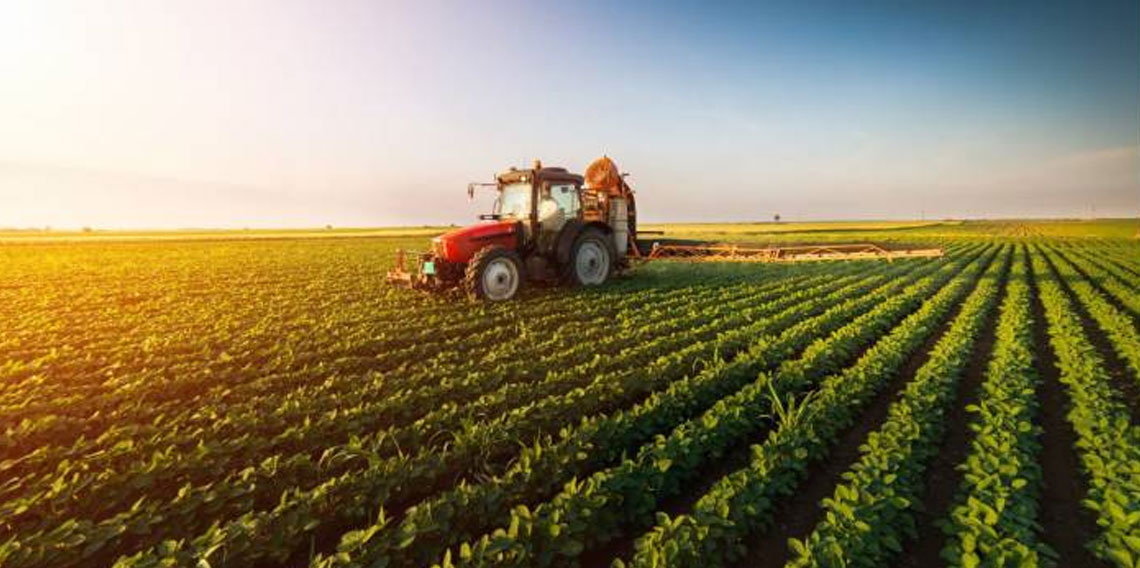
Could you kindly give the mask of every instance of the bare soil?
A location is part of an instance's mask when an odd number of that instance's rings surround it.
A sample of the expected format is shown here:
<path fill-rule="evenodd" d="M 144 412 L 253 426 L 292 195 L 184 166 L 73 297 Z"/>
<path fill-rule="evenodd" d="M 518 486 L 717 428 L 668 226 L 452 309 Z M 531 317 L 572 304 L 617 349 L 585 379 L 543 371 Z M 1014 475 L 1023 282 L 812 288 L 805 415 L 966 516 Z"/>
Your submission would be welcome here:
<path fill-rule="evenodd" d="M 1096 536 L 1096 524 L 1092 516 L 1080 503 L 1087 492 L 1075 448 L 1076 436 L 1066 418 L 1068 402 L 1064 386 L 1060 383 L 1056 357 L 1049 343 L 1044 308 L 1039 296 L 1035 273 L 1031 270 L 1030 279 L 1034 293 L 1032 305 L 1034 325 L 1035 363 L 1039 376 L 1040 423 L 1043 429 L 1042 446 L 1039 462 L 1042 468 L 1043 486 L 1039 501 L 1039 522 L 1042 528 L 1041 540 L 1058 554 L 1061 566 L 1104 566 L 1084 545 Z"/>
<path fill-rule="evenodd" d="M 970 414 L 965 410 L 968 406 L 976 403 L 996 341 L 996 326 L 1000 303 L 1004 299 L 1009 270 L 1008 266 L 999 279 L 999 301 L 990 311 L 972 350 L 969 362 L 957 386 L 953 403 L 944 419 L 946 428 L 938 453 L 926 471 L 926 485 L 921 501 L 923 505 L 915 514 L 918 538 L 904 544 L 903 553 L 899 555 L 898 567 L 921 568 L 941 564 L 940 555 L 946 539 L 937 523 L 947 516 L 962 480 L 962 472 L 955 468 L 964 461 L 969 448 L 969 440 L 972 436 L 969 427 Z"/>
<path fill-rule="evenodd" d="M 1140 424 L 1140 384 L 1131 377 L 1127 364 L 1117 353 L 1107 335 L 1093 318 L 1085 305 L 1078 299 L 1068 282 L 1061 279 L 1062 288 L 1067 292 L 1088 338 L 1095 348 L 1103 361 L 1105 369 L 1111 378 L 1111 387 L 1122 395 L 1124 403 L 1129 408 L 1132 424 Z M 1129 312 L 1118 304 L 1113 297 L 1100 288 L 1098 281 L 1092 279 L 1074 266 L 1079 274 L 1111 304 L 1123 313 Z M 1051 267 L 1056 270 L 1050 262 Z"/>
<path fill-rule="evenodd" d="M 788 539 L 808 535 L 822 517 L 823 511 L 818 504 L 822 499 L 831 495 L 843 475 L 861 456 L 860 447 L 871 432 L 877 430 L 885 420 L 890 406 L 899 393 L 929 359 L 929 353 L 949 329 L 950 324 L 962 310 L 960 304 L 950 311 L 934 333 L 917 349 L 891 381 L 874 396 L 860 418 L 840 436 L 827 456 L 823 457 L 808 468 L 808 474 L 797 491 L 777 506 L 774 526 L 754 541 L 741 565 L 754 566 L 784 566 L 789 559 Z"/>
<path fill-rule="evenodd" d="M 689 513 L 697 501 L 711 489 L 720 479 L 747 466 L 750 458 L 752 445 L 765 438 L 770 430 L 766 427 L 755 436 L 742 441 L 727 452 L 723 456 L 704 468 L 698 479 L 694 480 L 680 495 L 667 498 L 660 503 L 658 510 L 674 516 Z M 586 550 L 578 557 L 582 566 L 609 566 L 615 558 L 629 559 L 635 551 L 634 545 L 640 534 L 637 530 L 616 537 L 607 543 Z M 844 362 L 842 366 L 853 364 L 866 350 L 861 351 Z M 803 352 L 802 348 L 787 359 L 792 360 Z M 960 306 L 952 310 L 956 314 Z"/>

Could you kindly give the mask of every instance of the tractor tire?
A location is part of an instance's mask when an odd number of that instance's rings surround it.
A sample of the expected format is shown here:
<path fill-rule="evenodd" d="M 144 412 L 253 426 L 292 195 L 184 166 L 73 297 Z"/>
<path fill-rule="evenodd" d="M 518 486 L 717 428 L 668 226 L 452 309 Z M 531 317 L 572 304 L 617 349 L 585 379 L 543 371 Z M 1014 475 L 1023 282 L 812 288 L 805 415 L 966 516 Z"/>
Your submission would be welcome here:
<path fill-rule="evenodd" d="M 568 261 L 563 267 L 563 279 L 569 286 L 594 286 L 602 284 L 614 273 L 617 255 L 612 238 L 596 228 L 586 227 L 575 239 Z"/>
<path fill-rule="evenodd" d="M 501 246 L 496 245 L 483 248 L 477 252 L 468 264 L 465 275 L 465 286 L 470 298 L 487 301 L 506 301 L 514 298 L 523 287 L 525 280 L 525 275 L 521 260 L 516 252 Z"/>

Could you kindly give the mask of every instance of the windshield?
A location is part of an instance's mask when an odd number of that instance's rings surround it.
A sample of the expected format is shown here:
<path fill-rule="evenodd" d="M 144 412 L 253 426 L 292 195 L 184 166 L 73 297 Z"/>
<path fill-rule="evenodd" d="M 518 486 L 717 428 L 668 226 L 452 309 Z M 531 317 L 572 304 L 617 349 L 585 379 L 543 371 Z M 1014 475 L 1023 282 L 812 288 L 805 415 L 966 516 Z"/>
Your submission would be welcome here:
<path fill-rule="evenodd" d="M 509 217 L 517 219 L 524 219 L 530 217 L 531 207 L 531 187 L 530 183 L 515 183 L 503 186 L 500 194 L 496 213 L 503 217 Z"/>

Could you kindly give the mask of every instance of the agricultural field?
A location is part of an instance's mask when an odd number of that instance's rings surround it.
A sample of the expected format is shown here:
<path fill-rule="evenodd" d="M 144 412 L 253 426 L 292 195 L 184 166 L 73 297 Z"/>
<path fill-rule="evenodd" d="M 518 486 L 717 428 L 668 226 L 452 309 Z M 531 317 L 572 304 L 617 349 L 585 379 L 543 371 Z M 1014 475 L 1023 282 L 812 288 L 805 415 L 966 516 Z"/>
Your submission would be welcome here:
<path fill-rule="evenodd" d="M 3 234 L 0 252 L 0 567 L 17 567 L 694 566 L 1140 566 L 1140 248 L 1135 220 L 1095 222 L 994 222 L 663 226 L 668 234 L 757 242 L 867 241 L 945 247 L 944 258 L 792 264 L 649 263 L 602 287 L 584 289 L 530 288 L 514 303 L 488 304 L 388 287 L 383 278 L 398 248 L 422 248 L 433 230 L 164 235 Z"/>

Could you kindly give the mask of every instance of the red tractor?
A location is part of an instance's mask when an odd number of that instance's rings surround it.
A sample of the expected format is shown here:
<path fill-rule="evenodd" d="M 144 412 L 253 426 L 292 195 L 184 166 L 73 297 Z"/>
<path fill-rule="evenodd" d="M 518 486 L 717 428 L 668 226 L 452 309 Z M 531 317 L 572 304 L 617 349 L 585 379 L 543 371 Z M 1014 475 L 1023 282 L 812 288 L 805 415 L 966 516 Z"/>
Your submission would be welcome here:
<path fill-rule="evenodd" d="M 408 270 L 408 253 L 399 251 L 395 268 L 387 274 L 390 282 L 421 289 L 438 290 L 462 287 L 473 297 L 498 302 L 515 297 L 526 282 L 562 283 L 573 286 L 602 285 L 611 275 L 630 267 L 631 259 L 700 262 L 737 262 L 784 263 L 844 260 L 934 258 L 943 256 L 942 248 L 891 248 L 869 243 L 842 244 L 766 245 L 660 239 L 645 248 L 639 248 L 634 193 L 612 160 L 605 156 L 591 163 L 584 177 L 556 167 L 544 167 L 537 160 L 532 169 L 511 169 L 498 175 L 493 183 L 468 185 L 469 197 L 480 186 L 492 186 L 498 194 L 492 214 L 479 216 L 485 222 L 446 233 L 433 239 L 431 251 L 417 254 L 415 268 Z"/>
<path fill-rule="evenodd" d="M 497 175 L 494 183 L 468 185 L 470 197 L 478 186 L 492 186 L 498 194 L 492 214 L 480 215 L 482 223 L 454 230 L 433 239 L 430 252 L 418 253 L 414 270 L 407 269 L 407 253 L 398 252 L 397 265 L 388 275 L 389 281 L 426 289 L 464 288 L 473 298 L 500 301 L 512 299 L 527 282 L 561 283 L 573 286 L 602 285 L 610 276 L 629 267 L 629 258 L 640 254 L 636 245 L 636 211 L 634 194 L 611 159 L 604 157 L 590 164 L 585 177 L 557 167 L 544 167 L 537 160 L 531 169 L 512 169 Z"/>

